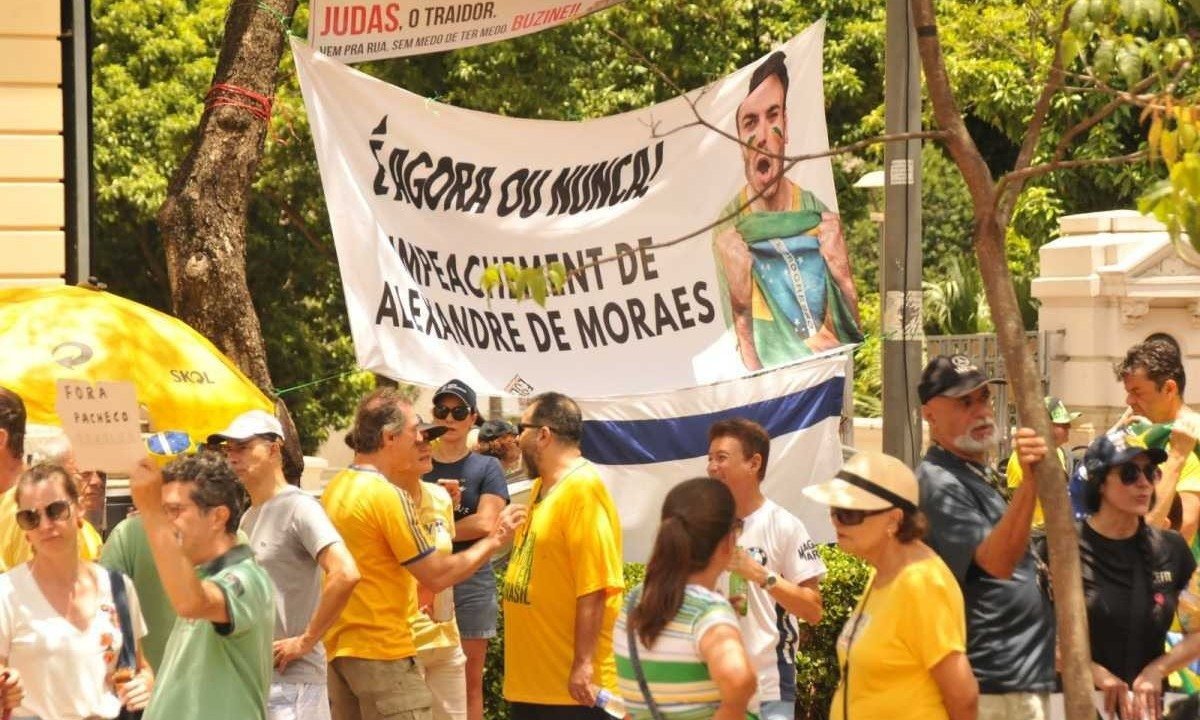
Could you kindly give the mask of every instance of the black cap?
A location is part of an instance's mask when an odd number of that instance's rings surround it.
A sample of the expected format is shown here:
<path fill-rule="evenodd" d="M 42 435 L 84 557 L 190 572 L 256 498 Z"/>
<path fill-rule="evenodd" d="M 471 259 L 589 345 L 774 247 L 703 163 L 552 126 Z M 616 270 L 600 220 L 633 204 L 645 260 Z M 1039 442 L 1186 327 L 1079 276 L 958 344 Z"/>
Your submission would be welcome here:
<path fill-rule="evenodd" d="M 446 426 L 424 422 L 418 415 L 418 423 L 417 430 L 422 433 L 425 442 L 430 442 L 444 434 L 450 429 Z"/>
<path fill-rule="evenodd" d="M 918 389 L 919 400 L 923 405 L 938 396 L 959 397 L 969 394 L 983 385 L 989 383 L 1004 384 L 1006 381 L 996 378 L 987 378 L 966 355 L 957 354 L 952 356 L 939 355 L 931 359 L 924 369 Z"/>
<path fill-rule="evenodd" d="M 445 395 L 452 395 L 458 398 L 476 414 L 476 425 L 482 424 L 482 418 L 478 415 L 477 397 L 473 389 L 464 382 L 458 379 L 452 379 L 437 389 L 433 397 L 433 402 L 436 404 L 439 398 Z"/>
<path fill-rule="evenodd" d="M 504 420 L 491 420 L 484 423 L 479 431 L 478 438 L 481 441 L 489 442 L 507 435 L 519 435 L 518 428 Z"/>
<path fill-rule="evenodd" d="M 1084 455 L 1083 463 L 1089 479 L 1101 480 L 1109 469 L 1123 464 L 1145 453 L 1151 462 L 1157 465 L 1163 462 L 1167 457 L 1166 451 L 1160 448 L 1147 448 L 1138 437 L 1121 432 L 1113 432 L 1098 437 L 1089 445 Z"/>

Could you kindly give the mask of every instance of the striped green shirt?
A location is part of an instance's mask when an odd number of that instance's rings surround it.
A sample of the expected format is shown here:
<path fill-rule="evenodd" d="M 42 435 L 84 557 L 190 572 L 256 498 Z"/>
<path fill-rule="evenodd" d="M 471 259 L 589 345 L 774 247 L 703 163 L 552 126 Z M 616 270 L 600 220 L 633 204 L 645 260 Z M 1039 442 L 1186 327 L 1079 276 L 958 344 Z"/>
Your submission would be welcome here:
<path fill-rule="evenodd" d="M 705 720 L 713 716 L 721 700 L 719 690 L 702 659 L 700 648 L 701 637 L 710 629 L 723 623 L 738 628 L 737 618 L 727 600 L 716 592 L 690 583 L 686 588 L 681 608 L 655 640 L 652 648 L 646 648 L 639 639 L 637 648 L 640 663 L 650 691 L 664 716 L 672 720 Z M 629 655 L 626 626 L 628 610 L 638 604 L 642 591 L 642 585 L 629 592 L 629 599 L 619 615 L 613 635 L 614 653 L 616 657 L 619 689 L 634 720 L 647 720 L 652 716 L 643 698 Z"/>

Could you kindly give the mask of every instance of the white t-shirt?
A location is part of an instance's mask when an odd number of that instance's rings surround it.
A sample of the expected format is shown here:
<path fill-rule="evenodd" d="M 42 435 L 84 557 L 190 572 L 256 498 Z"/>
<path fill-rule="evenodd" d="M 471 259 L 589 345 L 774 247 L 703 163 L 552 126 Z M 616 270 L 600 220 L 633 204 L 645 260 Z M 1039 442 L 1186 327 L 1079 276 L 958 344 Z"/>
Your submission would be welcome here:
<path fill-rule="evenodd" d="M 88 627 L 81 631 L 52 608 L 32 576 L 29 564 L 25 562 L 0 577 L 0 656 L 20 673 L 25 695 L 21 706 L 13 713 L 14 717 L 28 716 L 73 720 L 93 716 L 115 719 L 121 706 L 108 679 L 122 648 L 122 635 L 107 570 L 98 565 L 88 564 L 96 578 L 101 599 Z M 132 582 L 126 576 L 125 585 L 134 636 L 141 639 L 147 632 Z"/>
<path fill-rule="evenodd" d="M 799 635 L 797 619 L 774 601 L 766 590 L 751 582 L 747 592 L 747 616 L 739 618 L 742 638 L 757 675 L 759 701 L 795 700 L 795 660 Z M 782 579 L 798 584 L 825 575 L 825 568 L 802 521 L 769 499 L 759 508 L 743 519 L 745 525 L 737 544 Z M 717 587 L 728 597 L 728 573 L 722 573 Z"/>

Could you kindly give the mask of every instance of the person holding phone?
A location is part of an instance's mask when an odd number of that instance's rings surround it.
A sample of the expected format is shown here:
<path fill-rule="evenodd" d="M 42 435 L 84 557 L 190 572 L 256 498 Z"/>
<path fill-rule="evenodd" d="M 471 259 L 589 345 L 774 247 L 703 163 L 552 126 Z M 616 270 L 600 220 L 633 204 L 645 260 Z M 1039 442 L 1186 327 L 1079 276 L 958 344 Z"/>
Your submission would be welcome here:
<path fill-rule="evenodd" d="M 1103 696 L 1104 709 L 1108 717 L 1133 718 L 1160 718 L 1165 677 L 1200 656 L 1200 633 L 1192 632 L 1170 650 L 1164 653 L 1165 638 L 1176 614 L 1180 593 L 1185 589 L 1197 566 L 1185 539 L 1176 532 L 1155 527 L 1146 518 L 1155 501 L 1156 488 L 1164 473 L 1160 466 L 1169 458 L 1165 450 L 1141 446 L 1137 438 L 1120 431 L 1095 438 L 1084 454 L 1083 466 L 1085 474 L 1084 503 L 1090 515 L 1080 528 L 1080 561 L 1089 628 L 1093 681 Z"/>

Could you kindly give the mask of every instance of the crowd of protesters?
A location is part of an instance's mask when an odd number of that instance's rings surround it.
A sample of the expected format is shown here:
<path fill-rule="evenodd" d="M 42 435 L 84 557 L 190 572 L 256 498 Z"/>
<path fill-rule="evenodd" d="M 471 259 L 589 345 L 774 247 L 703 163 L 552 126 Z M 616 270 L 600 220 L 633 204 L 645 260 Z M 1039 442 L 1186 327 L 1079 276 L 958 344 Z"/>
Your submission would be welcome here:
<path fill-rule="evenodd" d="M 682 481 L 667 493 L 644 582 L 625 594 L 620 519 L 600 471 L 581 454 L 582 416 L 573 399 L 553 391 L 532 398 L 516 426 L 500 419 L 483 423 L 473 389 L 456 379 L 435 391 L 429 424 L 397 389 L 379 388 L 362 399 L 346 437 L 355 459 L 314 498 L 284 478 L 283 427 L 269 412 L 245 411 L 195 453 L 161 465 L 147 457 L 129 471 L 134 512 L 102 539 L 105 475 L 78 468 L 65 436 L 41 443 L 34 459 L 27 456 L 24 401 L 0 390 L 0 704 L 10 718 L 201 718 L 483 720 L 485 653 L 504 609 L 503 695 L 515 720 L 795 719 L 801 625 L 821 622 L 825 567 L 802 521 L 763 494 L 772 440 L 757 422 L 729 417 L 709 427 L 707 477 Z M 1194 453 L 1200 420 L 1182 401 L 1186 381 L 1178 344 L 1157 337 L 1131 348 L 1116 370 L 1131 411 L 1076 458 L 1065 435 L 1075 417 L 1054 397 L 1045 407 L 1058 432 L 1053 450 L 1032 429 L 1018 429 L 1005 479 L 989 456 L 997 434 L 990 379 L 963 356 L 935 356 L 925 368 L 917 391 L 932 442 L 915 473 L 897 459 L 875 452 L 857 452 L 833 477 L 803 489 L 808 499 L 828 508 L 840 548 L 866 562 L 872 572 L 837 641 L 839 683 L 829 711 L 832 718 L 1046 719 L 1057 681 L 1055 624 L 1034 474 L 1047 457 L 1072 476 L 1097 702 L 1109 717 L 1160 718 L 1168 675 L 1199 658 L 1195 530 L 1200 512 L 1200 463 Z M 509 502 L 509 483 L 532 479 L 529 507 Z M 498 588 L 491 557 L 511 544 Z M 1168 648 L 1166 636 L 1178 617 L 1183 637 Z M 1147 428 L 1157 427 L 1167 442 L 1147 445 Z"/>

